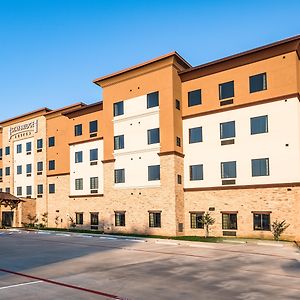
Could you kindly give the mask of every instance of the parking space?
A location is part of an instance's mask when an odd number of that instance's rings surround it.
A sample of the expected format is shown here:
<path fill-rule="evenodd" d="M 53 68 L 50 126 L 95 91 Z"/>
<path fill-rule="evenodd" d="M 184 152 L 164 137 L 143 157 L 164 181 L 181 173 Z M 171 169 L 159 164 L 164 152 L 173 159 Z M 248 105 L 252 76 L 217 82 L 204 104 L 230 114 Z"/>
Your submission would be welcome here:
<path fill-rule="evenodd" d="M 151 239 L 121 238 L 110 236 L 95 236 L 91 235 L 48 232 L 2 231 L 0 235 L 0 299 L 21 299 L 168 299 L 299 299 L 300 291 L 300 255 L 298 249 L 292 246 L 263 243 L 263 245 L 230 243 L 201 243 Z"/>

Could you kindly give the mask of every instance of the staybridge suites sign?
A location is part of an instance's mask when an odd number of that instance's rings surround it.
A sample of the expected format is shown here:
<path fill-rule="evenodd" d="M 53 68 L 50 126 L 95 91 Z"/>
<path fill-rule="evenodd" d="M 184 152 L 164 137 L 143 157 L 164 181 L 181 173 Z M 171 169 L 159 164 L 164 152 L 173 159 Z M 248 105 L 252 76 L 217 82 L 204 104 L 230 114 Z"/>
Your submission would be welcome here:
<path fill-rule="evenodd" d="M 17 138 L 21 138 L 30 136 L 34 133 L 38 132 L 38 120 L 34 120 L 36 121 L 33 121 L 19 125 L 13 126 L 9 128 L 9 133 L 8 131 L 9 139 L 10 141 L 12 137 Z"/>

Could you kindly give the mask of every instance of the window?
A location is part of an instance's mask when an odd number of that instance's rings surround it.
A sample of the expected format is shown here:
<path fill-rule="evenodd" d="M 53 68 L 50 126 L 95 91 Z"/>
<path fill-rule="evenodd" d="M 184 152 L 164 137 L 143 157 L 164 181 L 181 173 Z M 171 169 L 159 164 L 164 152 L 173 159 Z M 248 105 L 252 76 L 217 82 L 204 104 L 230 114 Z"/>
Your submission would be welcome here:
<path fill-rule="evenodd" d="M 251 127 L 251 135 L 263 133 L 267 133 L 268 131 L 268 117 L 267 115 L 265 116 L 254 117 L 250 119 Z"/>
<path fill-rule="evenodd" d="M 32 164 L 26 164 L 26 172 L 27 174 L 31 174 L 32 172 Z"/>
<path fill-rule="evenodd" d="M 176 109 L 180 110 L 180 101 L 176 99 L 175 104 Z"/>
<path fill-rule="evenodd" d="M 2 179 L 3 175 L 3 170 L 4 169 L 0 168 L 0 176 Z"/>
<path fill-rule="evenodd" d="M 125 226 L 125 212 L 115 212 L 115 226 Z"/>
<path fill-rule="evenodd" d="M 98 130 L 98 121 L 96 120 L 89 122 L 89 132 L 92 133 L 96 133 Z"/>
<path fill-rule="evenodd" d="M 236 230 L 237 230 L 237 213 L 222 213 L 222 229 L 225 230 L 231 229 Z"/>
<path fill-rule="evenodd" d="M 21 196 L 22 194 L 22 187 L 17 187 L 17 196 Z"/>
<path fill-rule="evenodd" d="M 228 162 L 222 162 L 221 165 L 221 177 L 224 178 L 236 178 L 236 161 L 230 161 Z"/>
<path fill-rule="evenodd" d="M 204 228 L 203 219 L 203 213 L 201 212 L 191 212 L 190 215 L 191 228 L 194 229 L 202 229 Z"/>
<path fill-rule="evenodd" d="M 49 137 L 48 140 L 48 146 L 51 147 L 55 146 L 55 137 L 53 136 L 51 137 Z"/>
<path fill-rule="evenodd" d="M 233 98 L 234 96 L 234 81 L 230 81 L 225 83 L 219 84 L 219 98 L 220 100 L 224 99 Z"/>
<path fill-rule="evenodd" d="M 253 222 L 254 230 L 261 230 L 270 231 L 270 213 L 259 213 L 261 212 L 255 213 L 254 211 L 253 216 Z"/>
<path fill-rule="evenodd" d="M 125 169 L 115 169 L 114 172 L 114 182 L 117 183 L 125 183 Z"/>
<path fill-rule="evenodd" d="M 151 181 L 160 180 L 160 165 L 151 165 L 153 166 L 148 166 L 148 181 Z"/>
<path fill-rule="evenodd" d="M 179 147 L 181 147 L 181 138 L 180 137 L 176 137 L 176 145 Z"/>
<path fill-rule="evenodd" d="M 42 184 L 38 184 L 37 187 L 37 193 L 38 195 L 42 195 L 43 193 L 43 185 Z"/>
<path fill-rule="evenodd" d="M 155 129 L 151 129 L 147 130 L 148 145 L 149 144 L 155 144 L 160 142 L 160 132 L 159 128 L 153 128 Z"/>
<path fill-rule="evenodd" d="M 177 182 L 178 184 L 182 184 L 182 177 L 179 173 L 177 176 Z"/>
<path fill-rule="evenodd" d="M 149 227 L 161 227 L 161 212 L 149 212 Z"/>
<path fill-rule="evenodd" d="M 17 166 L 17 173 L 18 175 L 22 174 L 22 165 L 18 165 L 20 166 Z"/>
<path fill-rule="evenodd" d="M 197 90 L 195 90 L 188 92 L 188 105 L 189 107 L 197 105 L 200 105 L 202 103 L 201 94 L 201 90 L 199 89 Z"/>
<path fill-rule="evenodd" d="M 37 162 L 37 171 L 39 172 L 43 171 L 43 162 L 41 161 L 39 162 Z"/>
<path fill-rule="evenodd" d="M 74 132 L 75 136 L 81 136 L 82 134 L 82 124 L 78 124 L 74 126 Z"/>
<path fill-rule="evenodd" d="M 18 144 L 17 147 L 16 151 L 17 149 L 17 151 L 15 152 L 20 153 L 22 152 L 22 144 Z"/>
<path fill-rule="evenodd" d="M 10 147 L 8 146 L 6 147 L 5 148 L 5 155 L 10 155 Z"/>
<path fill-rule="evenodd" d="M 95 212 L 91 212 L 90 214 L 91 222 L 91 229 L 98 229 L 99 221 L 99 213 Z"/>
<path fill-rule="evenodd" d="M 114 116 L 116 116 L 123 115 L 124 113 L 124 106 L 123 101 L 119 101 L 121 102 L 114 103 Z"/>
<path fill-rule="evenodd" d="M 81 151 L 77 151 L 79 152 L 75 152 L 75 163 L 82 163 L 83 161 L 83 152 Z"/>
<path fill-rule="evenodd" d="M 31 142 L 27 142 L 26 145 L 26 152 L 31 152 L 32 150 L 32 143 Z"/>
<path fill-rule="evenodd" d="M 260 159 L 253 159 L 251 160 L 252 166 L 252 175 L 253 177 L 260 176 L 269 176 L 269 159 L 267 158 L 264 158 Z"/>
<path fill-rule="evenodd" d="M 77 178 L 79 179 L 75 179 L 75 190 L 83 190 L 83 178 Z"/>
<path fill-rule="evenodd" d="M 98 149 L 91 149 L 90 152 L 90 161 L 97 161 L 98 159 Z"/>
<path fill-rule="evenodd" d="M 32 194 L 32 186 L 26 186 L 26 194 L 27 196 L 31 196 Z"/>
<path fill-rule="evenodd" d="M 2 160 L 3 154 L 3 150 L 4 149 L 0 148 L 0 160 Z"/>
<path fill-rule="evenodd" d="M 55 160 L 50 160 L 49 163 L 49 170 L 55 170 Z"/>
<path fill-rule="evenodd" d="M 190 179 L 191 181 L 196 180 L 203 180 L 203 164 L 200 164 L 196 165 L 191 165 L 190 168 Z"/>
<path fill-rule="evenodd" d="M 8 186 L 6 189 L 5 187 L 5 192 L 8 193 L 10 193 L 10 188 Z"/>
<path fill-rule="evenodd" d="M 254 75 L 249 77 L 249 81 L 250 93 L 258 92 L 259 91 L 266 90 L 267 88 L 267 86 L 266 73 L 262 73 L 260 74 Z"/>
<path fill-rule="evenodd" d="M 196 127 L 194 128 L 190 128 L 189 131 L 189 141 L 190 145 L 191 143 L 195 143 L 202 142 L 203 141 L 202 136 L 202 127 Z"/>
<path fill-rule="evenodd" d="M 98 177 L 90 177 L 90 188 L 91 190 L 95 190 L 98 189 Z"/>
<path fill-rule="evenodd" d="M 159 106 L 159 92 L 157 91 L 149 94 L 147 94 L 147 108 L 150 108 Z"/>
<path fill-rule="evenodd" d="M 49 184 L 49 194 L 51 194 L 55 193 L 55 184 Z"/>
<path fill-rule="evenodd" d="M 6 176 L 10 176 L 10 167 L 6 167 L 5 170 L 5 174 Z"/>
<path fill-rule="evenodd" d="M 83 225 L 83 213 L 76 213 L 76 225 Z"/>
<path fill-rule="evenodd" d="M 114 150 L 117 150 L 124 149 L 124 135 L 117 135 L 119 136 L 115 136 L 114 139 Z"/>
<path fill-rule="evenodd" d="M 38 150 L 43 148 L 43 139 L 38 139 L 37 142 L 37 148 Z"/>
<path fill-rule="evenodd" d="M 223 139 L 231 138 L 235 137 L 235 121 L 232 121 L 228 122 L 220 123 L 220 138 Z"/>

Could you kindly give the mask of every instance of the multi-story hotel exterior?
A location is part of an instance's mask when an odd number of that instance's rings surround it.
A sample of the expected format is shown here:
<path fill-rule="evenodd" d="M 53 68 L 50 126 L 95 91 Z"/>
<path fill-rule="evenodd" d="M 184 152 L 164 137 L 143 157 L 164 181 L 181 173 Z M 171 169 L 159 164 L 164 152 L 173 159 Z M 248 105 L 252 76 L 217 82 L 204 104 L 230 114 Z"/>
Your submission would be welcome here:
<path fill-rule="evenodd" d="M 11 193 L 25 200 L 12 216 L 8 208 L 0 207 L 2 223 L 12 222 L 15 227 L 27 221 L 26 215 L 29 211 L 41 220 L 43 214 L 48 213 L 48 227 L 69 227 L 74 220 L 78 227 L 97 229 L 112 232 L 170 235 L 204 235 L 201 220 L 203 214 L 208 211 L 215 221 L 210 234 L 218 236 L 271 237 L 270 227 L 272 222 L 285 220 L 290 224 L 283 237 L 290 240 L 300 240 L 300 36 L 291 38 L 199 66 L 193 67 L 175 52 L 113 74 L 96 79 L 94 83 L 101 87 L 103 92 L 103 101 L 89 105 L 79 103 L 56 110 L 44 108 L 0 123 L 0 191 Z"/>

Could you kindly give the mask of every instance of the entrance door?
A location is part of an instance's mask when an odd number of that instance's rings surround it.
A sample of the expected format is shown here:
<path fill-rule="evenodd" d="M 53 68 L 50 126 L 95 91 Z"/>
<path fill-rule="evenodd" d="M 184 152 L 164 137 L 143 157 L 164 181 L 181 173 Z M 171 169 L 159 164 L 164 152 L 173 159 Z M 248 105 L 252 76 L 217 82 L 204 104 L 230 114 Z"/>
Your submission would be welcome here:
<path fill-rule="evenodd" d="M 99 221 L 99 213 L 95 212 L 91 212 L 93 213 L 90 213 L 91 219 L 91 229 L 96 229 L 96 230 L 98 229 Z"/>
<path fill-rule="evenodd" d="M 2 212 L 2 225 L 6 227 L 12 227 L 13 223 L 13 219 L 14 213 L 12 212 Z"/>

